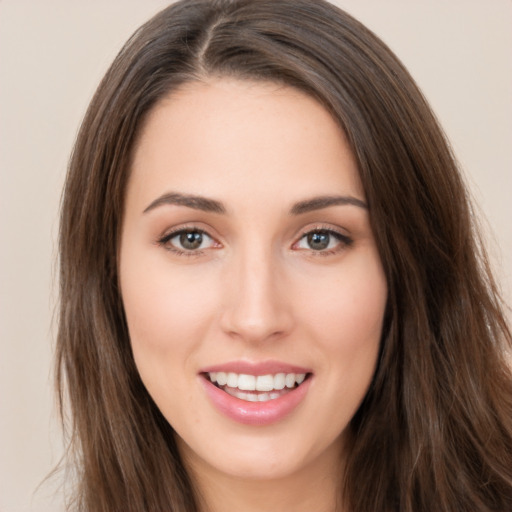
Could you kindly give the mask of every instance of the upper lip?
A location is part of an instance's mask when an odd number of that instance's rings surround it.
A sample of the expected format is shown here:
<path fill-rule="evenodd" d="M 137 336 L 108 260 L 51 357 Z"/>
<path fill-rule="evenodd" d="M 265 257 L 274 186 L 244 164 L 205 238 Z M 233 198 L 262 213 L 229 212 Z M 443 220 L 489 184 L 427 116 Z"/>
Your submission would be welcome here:
<path fill-rule="evenodd" d="M 269 360 L 257 362 L 249 361 L 239 360 L 203 367 L 199 373 L 221 372 L 253 375 L 258 376 L 272 374 L 284 373 L 288 374 L 292 373 L 299 374 L 304 374 L 311 373 L 311 369 L 275 360 Z"/>

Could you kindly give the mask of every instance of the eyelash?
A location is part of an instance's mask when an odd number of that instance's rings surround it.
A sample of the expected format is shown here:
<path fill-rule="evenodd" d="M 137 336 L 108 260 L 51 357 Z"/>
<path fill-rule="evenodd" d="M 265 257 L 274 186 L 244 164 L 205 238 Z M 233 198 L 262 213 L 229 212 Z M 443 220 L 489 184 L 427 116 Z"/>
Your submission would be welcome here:
<path fill-rule="evenodd" d="M 307 236 L 315 234 L 325 234 L 333 237 L 339 242 L 336 247 L 328 250 L 327 249 L 319 250 L 309 249 L 310 253 L 315 256 L 329 256 L 337 253 L 353 244 L 353 239 L 329 227 L 319 226 L 303 232 L 292 247 L 296 246 Z M 214 238 L 210 236 L 207 232 L 194 226 L 182 227 L 168 233 L 157 240 L 157 244 L 163 247 L 167 250 L 179 256 L 191 257 L 204 255 L 204 249 L 193 250 L 195 249 L 185 250 L 181 249 L 171 244 L 170 241 L 177 236 L 188 233 L 196 233 L 209 238 L 214 242 Z M 307 249 L 297 249 L 300 250 L 309 250 Z"/>
<path fill-rule="evenodd" d="M 199 256 L 203 254 L 205 250 L 184 250 L 177 247 L 169 243 L 174 238 L 180 235 L 188 233 L 197 233 L 203 236 L 207 235 L 206 236 L 211 239 L 214 240 L 206 231 L 193 226 L 188 227 L 181 227 L 177 229 L 166 234 L 157 240 L 157 244 L 163 247 L 167 250 L 179 256 L 192 257 Z"/>
<path fill-rule="evenodd" d="M 297 241 L 293 245 L 295 246 L 301 242 L 306 236 L 314 234 L 325 234 L 335 238 L 339 242 L 334 248 L 321 250 L 307 249 L 302 250 L 309 250 L 310 254 L 315 257 L 323 257 L 337 254 L 347 247 L 350 247 L 353 243 L 353 239 L 346 235 L 338 231 L 326 226 L 317 226 L 303 232 Z"/>

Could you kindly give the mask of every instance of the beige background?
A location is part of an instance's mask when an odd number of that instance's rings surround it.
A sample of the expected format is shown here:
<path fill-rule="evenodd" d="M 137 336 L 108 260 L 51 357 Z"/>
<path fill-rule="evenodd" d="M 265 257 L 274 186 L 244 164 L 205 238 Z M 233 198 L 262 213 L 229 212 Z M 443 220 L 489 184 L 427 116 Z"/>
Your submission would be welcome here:
<path fill-rule="evenodd" d="M 60 434 L 53 403 L 50 370 L 54 332 L 56 231 L 60 192 L 68 157 L 79 122 L 98 81 L 124 41 L 140 23 L 168 3 L 163 0 L 118 0 L 81 2 L 69 0 L 0 0 L 0 415 L 0 512 L 62 511 L 60 490 L 52 501 L 54 483 L 33 491 L 59 458 L 61 451 Z M 509 304 L 512 296 L 512 231 L 508 225 L 511 217 L 512 167 L 512 2 L 508 0 L 433 0 L 421 2 L 417 0 L 341 0 L 337 3 L 367 24 L 391 46 L 412 72 L 436 111 L 465 170 L 473 192 L 494 231 L 492 250 Z"/>

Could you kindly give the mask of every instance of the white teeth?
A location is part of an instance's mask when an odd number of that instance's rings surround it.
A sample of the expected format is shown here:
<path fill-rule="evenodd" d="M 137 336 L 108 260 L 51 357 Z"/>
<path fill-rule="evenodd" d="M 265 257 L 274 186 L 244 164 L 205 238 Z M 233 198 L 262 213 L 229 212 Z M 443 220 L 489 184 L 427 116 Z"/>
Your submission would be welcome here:
<path fill-rule="evenodd" d="M 238 386 L 238 374 L 230 372 L 227 377 L 227 385 L 234 388 Z"/>
<path fill-rule="evenodd" d="M 241 390 L 255 390 L 256 386 L 256 377 L 252 375 L 242 374 L 241 373 L 238 377 L 238 384 L 236 387 Z"/>
<path fill-rule="evenodd" d="M 258 376 L 256 380 L 256 390 L 261 391 L 270 391 L 274 389 L 274 377 L 271 375 L 264 375 L 262 376 Z"/>
<path fill-rule="evenodd" d="M 231 388 L 227 387 L 225 391 L 232 396 L 233 396 L 242 400 L 253 402 L 264 402 L 275 399 L 282 395 L 279 393 L 252 393 L 240 391 L 236 388 Z"/>
<path fill-rule="evenodd" d="M 287 374 L 285 378 L 285 381 L 286 387 L 291 388 L 293 388 L 295 384 L 295 374 Z"/>
<path fill-rule="evenodd" d="M 269 392 L 286 388 L 294 388 L 296 383 L 299 385 L 305 380 L 306 374 L 280 373 L 274 375 L 270 374 L 257 376 L 246 374 L 237 374 L 233 372 L 209 372 L 209 377 L 212 383 L 216 383 L 220 386 L 226 385 L 230 388 L 237 388 L 243 391 L 254 391 Z M 266 394 L 258 396 L 265 396 L 261 401 L 272 399 L 272 393 L 269 395 Z M 247 399 L 253 401 L 251 397 Z M 252 397 L 254 395 L 247 394 Z"/>
<path fill-rule="evenodd" d="M 227 382 L 227 374 L 224 372 L 218 372 L 216 377 L 217 383 L 221 386 L 225 385 Z"/>
<path fill-rule="evenodd" d="M 285 386 L 285 379 L 286 375 L 283 373 L 279 373 L 274 376 L 274 389 L 279 390 L 283 389 Z"/>

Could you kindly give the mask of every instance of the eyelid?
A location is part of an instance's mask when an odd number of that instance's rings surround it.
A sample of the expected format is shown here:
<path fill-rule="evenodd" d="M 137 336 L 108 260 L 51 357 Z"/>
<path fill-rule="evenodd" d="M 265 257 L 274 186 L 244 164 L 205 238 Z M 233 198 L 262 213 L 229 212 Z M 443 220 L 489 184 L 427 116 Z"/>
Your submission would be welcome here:
<path fill-rule="evenodd" d="M 292 245 L 292 248 L 302 251 L 307 251 L 313 255 L 324 256 L 334 254 L 342 251 L 353 244 L 353 239 L 340 228 L 334 227 L 331 225 L 319 224 L 317 225 L 309 226 L 301 230 L 300 234 Z M 296 247 L 300 242 L 302 240 L 308 235 L 317 232 L 327 233 L 337 239 L 339 243 L 337 247 L 330 249 L 318 250 Z"/>
<path fill-rule="evenodd" d="M 198 256 L 203 254 L 206 250 L 214 248 L 215 249 L 222 247 L 222 243 L 218 241 L 218 237 L 211 235 L 209 230 L 198 226 L 197 224 L 183 224 L 174 227 L 166 231 L 156 239 L 156 244 L 161 246 L 168 251 L 179 255 L 192 256 Z M 306 251 L 314 255 L 330 255 L 339 252 L 353 244 L 353 239 L 340 228 L 327 224 L 317 224 L 308 226 L 302 229 L 292 245 L 292 249 L 302 251 Z M 169 243 L 174 237 L 187 232 L 197 232 L 211 239 L 212 243 L 211 246 L 201 249 L 182 249 Z M 307 235 L 317 232 L 321 232 L 326 233 L 332 236 L 339 242 L 335 248 L 326 249 L 299 248 L 298 245 Z"/>
<path fill-rule="evenodd" d="M 223 246 L 217 239 L 217 238 L 210 234 L 208 230 L 202 228 L 195 224 L 186 224 L 177 226 L 166 231 L 156 239 L 156 244 L 161 246 L 170 252 L 178 255 L 191 256 L 198 256 L 202 254 L 207 250 L 211 248 L 218 248 Z M 211 239 L 213 243 L 211 247 L 193 250 L 180 249 L 180 248 L 169 243 L 170 241 L 177 236 L 183 233 L 187 233 L 188 232 L 196 232 Z"/>

